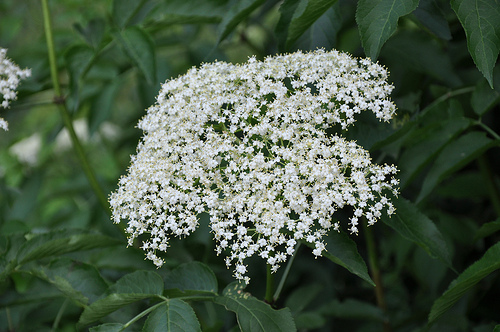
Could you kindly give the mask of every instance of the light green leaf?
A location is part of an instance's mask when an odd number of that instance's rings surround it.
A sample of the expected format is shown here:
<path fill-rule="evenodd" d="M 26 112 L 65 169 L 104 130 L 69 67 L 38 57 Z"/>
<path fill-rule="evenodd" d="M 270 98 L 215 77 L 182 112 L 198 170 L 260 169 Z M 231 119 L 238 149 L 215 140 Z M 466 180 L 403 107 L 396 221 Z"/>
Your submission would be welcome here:
<path fill-rule="evenodd" d="M 481 259 L 472 264 L 453 281 L 449 285 L 448 289 L 444 292 L 442 296 L 435 301 L 432 307 L 427 322 L 432 323 L 447 311 L 452 306 L 470 289 L 481 280 L 493 272 L 500 268 L 500 242 L 499 242 L 488 249 Z"/>
<path fill-rule="evenodd" d="M 81 230 L 69 230 L 65 231 L 58 231 L 36 235 L 28 241 L 22 245 L 17 254 L 17 260 L 21 265 L 31 261 L 56 255 L 61 255 L 72 252 L 87 250 L 98 248 L 103 248 L 121 243 L 122 242 L 104 235 L 87 233 Z"/>
<path fill-rule="evenodd" d="M 110 287 L 110 292 L 114 293 L 125 294 L 137 294 L 158 295 L 162 295 L 164 287 L 163 281 L 160 275 L 153 271 L 142 271 L 136 271 L 128 274 L 119 279 L 115 284 Z"/>
<path fill-rule="evenodd" d="M 390 217 L 384 215 L 382 218 L 383 222 L 392 228 L 405 238 L 414 242 L 425 250 L 431 257 L 438 258 L 442 261 L 449 267 L 453 269 L 449 252 L 445 241 L 441 233 L 430 219 L 418 210 L 416 206 L 404 198 L 400 197 L 392 201 L 396 209 L 395 214 Z"/>
<path fill-rule="evenodd" d="M 231 5 L 228 10 L 223 17 L 223 19 L 218 28 L 218 38 L 217 45 L 230 34 L 239 23 L 250 15 L 254 10 L 265 2 L 265 0 L 241 0 L 237 1 L 233 1 Z"/>
<path fill-rule="evenodd" d="M 452 0 L 451 5 L 458 17 L 466 33 L 468 49 L 477 67 L 488 81 L 491 88 L 493 88 L 493 70 L 500 51 L 500 0 Z"/>
<path fill-rule="evenodd" d="M 216 276 L 208 266 L 200 262 L 190 262 L 181 265 L 176 268 L 167 275 L 165 279 L 165 288 L 168 289 L 176 288 L 182 291 L 189 290 L 206 291 L 216 293 L 218 288 Z"/>
<path fill-rule="evenodd" d="M 156 82 L 156 59 L 154 42 L 150 35 L 143 29 L 137 26 L 133 26 L 117 32 L 114 35 L 116 39 L 120 44 L 126 53 L 143 74 L 149 84 L 152 85 Z"/>
<path fill-rule="evenodd" d="M 338 1 L 336 0 L 306 0 L 302 1 L 294 0 L 285 0 L 279 9 L 281 16 L 276 28 L 276 34 L 278 37 L 280 50 L 288 50 L 297 39 L 317 20 L 330 8 Z"/>
<path fill-rule="evenodd" d="M 331 231 L 325 239 L 326 253 L 323 253 L 324 256 L 339 265 L 345 268 L 350 272 L 358 276 L 373 286 L 375 286 L 375 284 L 368 274 L 367 267 L 362 257 L 358 252 L 356 244 L 345 232 L 341 232 Z M 309 247 L 314 248 L 313 244 L 306 243 Z"/>
<path fill-rule="evenodd" d="M 378 57 L 380 50 L 383 45 L 396 30 L 399 18 L 410 13 L 417 8 L 419 0 L 360 0 L 357 5 L 356 18 L 365 54 L 375 61 Z"/>
<path fill-rule="evenodd" d="M 117 323 L 105 323 L 107 324 L 103 324 L 93 327 L 92 327 L 88 330 L 91 332 L 119 332 L 123 330 L 125 328 L 123 324 Z"/>
<path fill-rule="evenodd" d="M 455 140 L 445 147 L 441 152 L 425 179 L 418 197 L 417 202 L 421 201 L 425 197 L 435 188 L 435 186 L 449 175 L 463 167 L 479 156 L 485 151 L 498 143 L 488 138 L 484 132 L 479 132 L 475 131 L 466 134 Z"/>
<path fill-rule="evenodd" d="M 290 310 L 287 308 L 276 310 L 272 309 L 269 305 L 255 298 L 244 292 L 244 285 L 240 283 L 232 283 L 225 288 L 223 295 L 216 298 L 215 302 L 226 307 L 227 309 L 236 313 L 239 327 L 244 332 L 257 332 L 261 331 L 272 332 L 290 332 L 297 331 Z"/>
<path fill-rule="evenodd" d="M 143 331 L 152 332 L 161 332 L 165 331 L 174 332 L 190 332 L 201 331 L 200 325 L 193 309 L 184 301 L 177 299 L 171 299 L 164 302 L 164 304 L 160 306 L 150 313 L 143 327 Z"/>

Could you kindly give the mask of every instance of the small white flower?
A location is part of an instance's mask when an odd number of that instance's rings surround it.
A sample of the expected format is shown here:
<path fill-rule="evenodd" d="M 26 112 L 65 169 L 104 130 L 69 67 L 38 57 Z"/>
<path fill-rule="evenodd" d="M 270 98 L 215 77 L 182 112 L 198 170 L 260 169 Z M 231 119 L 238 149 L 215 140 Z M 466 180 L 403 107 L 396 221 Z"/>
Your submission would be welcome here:
<path fill-rule="evenodd" d="M 203 210 L 210 214 L 210 228 L 216 242 L 216 254 L 227 252 L 226 265 L 235 267 L 234 276 L 247 282 L 245 259 L 256 254 L 267 262 L 273 272 L 294 253 L 297 241 L 302 240 L 314 245 L 313 255 L 320 256 L 326 250 L 323 239 L 331 228 L 340 232 L 340 223 L 335 219 L 337 211 L 343 208 L 353 209 L 349 227 L 351 233 L 358 233 L 358 218 L 365 217 L 371 225 L 378 220 L 382 211 L 392 214 L 395 209 L 383 191 L 397 193 L 398 181 L 392 177 L 397 171 L 394 166 L 372 164 L 369 153 L 356 143 L 334 134 L 336 128 L 345 129 L 356 121 L 355 116 L 364 111 L 373 112 L 377 118 L 387 121 L 395 114 L 395 105 L 387 99 L 393 87 L 388 84 L 386 70 L 368 59 L 355 59 L 340 52 L 319 50 L 311 53 L 296 53 L 271 57 L 261 62 L 252 57 L 247 63 L 239 65 L 217 62 L 190 69 L 186 74 L 163 84 L 155 105 L 151 106 L 138 126 L 145 132 L 126 175 L 120 179 L 118 189 L 109 197 L 114 221 L 128 220 L 129 244 L 141 234 L 151 234 L 147 246 L 143 245 L 148 257 L 158 266 L 163 262 L 155 253 L 166 250 L 170 236 L 182 237 L 191 234 L 198 225 L 198 216 Z"/>
<path fill-rule="evenodd" d="M 17 99 L 17 92 L 16 90 L 21 80 L 31 76 L 31 69 L 20 69 L 16 64 L 6 57 L 7 49 L 1 48 L 0 49 L 0 108 L 8 108 L 11 101 Z M 8 123 L 4 119 L 0 118 L 0 128 L 8 131 Z"/>

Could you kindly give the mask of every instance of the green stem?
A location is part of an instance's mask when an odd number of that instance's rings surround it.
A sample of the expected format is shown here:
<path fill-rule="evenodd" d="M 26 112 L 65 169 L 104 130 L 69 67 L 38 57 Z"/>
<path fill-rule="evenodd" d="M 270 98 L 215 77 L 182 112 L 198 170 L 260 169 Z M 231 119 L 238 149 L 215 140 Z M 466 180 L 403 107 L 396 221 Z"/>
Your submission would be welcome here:
<path fill-rule="evenodd" d="M 266 288 L 265 299 L 266 302 L 272 305 L 274 303 L 273 300 L 274 280 L 274 275 L 271 270 L 271 265 L 267 264 L 266 284 Z"/>
<path fill-rule="evenodd" d="M 65 126 L 69 133 L 73 147 L 77 155 L 84 172 L 99 202 L 108 215 L 111 215 L 111 213 L 106 196 L 101 188 L 89 163 L 79 139 L 75 132 L 70 114 L 66 106 L 59 82 L 58 77 L 54 43 L 53 39 L 49 8 L 48 7 L 48 0 L 42 0 L 42 8 L 44 20 L 44 25 L 47 44 L 51 75 L 54 91 L 55 93 L 54 102 L 58 107 Z"/>
<path fill-rule="evenodd" d="M 376 285 L 374 289 L 378 307 L 381 309 L 384 314 L 386 314 L 387 308 L 385 300 L 385 296 L 383 288 L 382 278 L 378 262 L 378 258 L 376 250 L 376 245 L 371 228 L 367 225 L 364 232 L 366 241 L 369 261 L 369 264 L 372 277 Z M 384 332 L 392 332 L 392 328 L 389 321 L 386 318 L 383 323 L 383 328 Z"/>
<path fill-rule="evenodd" d="M 298 242 L 295 248 L 294 252 L 292 256 L 288 261 L 280 281 L 276 290 L 273 297 L 273 302 L 275 303 L 278 299 L 281 292 L 284 286 L 285 282 L 290 270 L 297 253 L 299 248 L 302 242 Z"/>
<path fill-rule="evenodd" d="M 66 298 L 58 312 L 53 324 L 51 331 L 57 331 L 58 327 L 58 326 L 66 308 L 70 299 Z"/>
<path fill-rule="evenodd" d="M 500 141 L 500 136 L 498 134 L 485 124 L 483 123 L 480 120 L 475 123 L 480 126 L 492 136 L 497 140 Z"/>

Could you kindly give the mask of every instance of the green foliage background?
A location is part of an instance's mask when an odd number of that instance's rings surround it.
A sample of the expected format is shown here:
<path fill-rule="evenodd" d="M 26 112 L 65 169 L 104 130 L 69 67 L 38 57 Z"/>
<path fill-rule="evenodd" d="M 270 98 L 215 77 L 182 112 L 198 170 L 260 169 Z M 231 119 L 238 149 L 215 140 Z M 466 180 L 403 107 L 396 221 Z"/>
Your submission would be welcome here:
<path fill-rule="evenodd" d="M 97 182 L 91 185 L 65 132 L 60 100 L 51 80 L 41 1 L 0 1 L 0 46 L 9 49 L 8 56 L 21 66 L 32 68 L 33 76 L 20 85 L 19 100 L 0 115 L 9 121 L 10 131 L 0 133 L 0 331 L 231 331 L 241 329 L 245 331 L 500 331 L 500 322 L 500 190 L 500 77 L 498 59 L 500 47 L 500 2 L 496 0 L 284 0 L 165 0 L 49 1 L 58 76 L 66 106 Z M 134 126 L 153 102 L 161 83 L 202 62 L 220 60 L 243 63 L 251 54 L 260 59 L 276 53 L 320 48 L 333 48 L 379 61 L 390 70 L 398 116 L 388 125 L 366 116 L 345 134 L 369 150 L 375 162 L 395 163 L 400 170 L 402 195 L 396 202 L 397 214 L 356 237 L 332 233 L 327 244 L 328 254 L 316 260 L 305 245 L 300 249 L 273 307 L 263 301 L 266 289 L 266 269 L 256 260 L 250 267 L 251 284 L 246 288 L 234 282 L 221 257 L 216 257 L 208 228 L 208 216 L 202 214 L 199 230 L 187 239 L 171 241 L 165 266 L 157 270 L 136 247 L 127 248 L 123 233 L 110 221 L 103 198 L 113 190 L 124 171 L 142 133 Z M 284 275 L 284 267 L 276 275 L 277 281 Z M 100 198 L 96 186 L 106 195 Z"/>

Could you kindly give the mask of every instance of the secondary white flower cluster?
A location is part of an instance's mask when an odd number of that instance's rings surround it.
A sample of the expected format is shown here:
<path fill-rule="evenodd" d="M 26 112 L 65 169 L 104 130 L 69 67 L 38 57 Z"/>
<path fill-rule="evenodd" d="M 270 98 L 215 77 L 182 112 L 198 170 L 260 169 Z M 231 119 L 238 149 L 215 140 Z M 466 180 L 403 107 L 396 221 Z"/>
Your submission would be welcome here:
<path fill-rule="evenodd" d="M 17 94 L 16 90 L 19 84 L 21 79 L 25 79 L 31 75 L 30 69 L 20 69 L 16 64 L 6 57 L 7 49 L 0 48 L 0 93 L 1 99 L 0 108 L 8 108 L 11 101 L 17 99 Z M 2 118 L 0 118 L 0 128 L 8 131 L 8 123 Z"/>
<path fill-rule="evenodd" d="M 394 208 L 385 192 L 397 193 L 398 181 L 391 176 L 397 171 L 394 166 L 372 164 L 369 153 L 355 143 L 335 134 L 335 127 L 346 128 L 355 121 L 354 115 L 367 110 L 372 111 L 377 118 L 387 121 L 395 114 L 395 105 L 387 98 L 393 87 L 387 83 L 387 70 L 367 59 L 356 59 L 336 51 L 318 50 L 307 54 L 299 53 L 270 57 L 261 62 L 253 58 L 241 65 L 218 62 L 191 69 L 184 75 L 166 82 L 159 93 L 156 104 L 149 108 L 147 114 L 139 123 L 144 135 L 126 175 L 120 179 L 118 190 L 109 196 L 115 223 L 128 218 L 129 245 L 140 236 L 148 258 L 160 267 L 164 262 L 158 253 L 166 251 L 170 237 L 190 235 L 197 228 L 199 214 L 205 211 L 210 214 L 210 227 L 216 242 L 216 253 L 227 252 L 226 264 L 235 266 L 234 277 L 247 281 L 245 259 L 257 254 L 275 270 L 293 254 L 298 240 L 314 244 L 313 254 L 319 257 L 325 249 L 323 238 L 331 228 L 339 230 L 340 225 L 335 214 L 340 209 L 353 213 L 349 221 L 350 233 L 357 233 L 359 218 L 364 216 L 370 225 L 378 220 L 383 210 L 392 215 Z"/>

